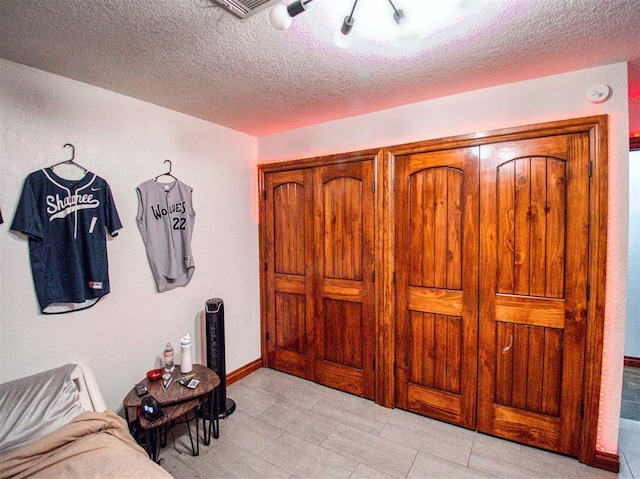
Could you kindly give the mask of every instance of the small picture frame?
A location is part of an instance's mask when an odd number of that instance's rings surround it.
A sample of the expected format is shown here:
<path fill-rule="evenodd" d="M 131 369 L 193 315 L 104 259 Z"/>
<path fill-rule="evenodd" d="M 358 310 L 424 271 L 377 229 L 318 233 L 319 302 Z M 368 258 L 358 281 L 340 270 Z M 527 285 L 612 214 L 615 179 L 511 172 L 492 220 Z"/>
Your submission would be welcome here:
<path fill-rule="evenodd" d="M 198 386 L 199 382 L 199 380 L 195 379 L 191 379 L 191 380 L 187 385 L 188 388 L 194 389 Z"/>

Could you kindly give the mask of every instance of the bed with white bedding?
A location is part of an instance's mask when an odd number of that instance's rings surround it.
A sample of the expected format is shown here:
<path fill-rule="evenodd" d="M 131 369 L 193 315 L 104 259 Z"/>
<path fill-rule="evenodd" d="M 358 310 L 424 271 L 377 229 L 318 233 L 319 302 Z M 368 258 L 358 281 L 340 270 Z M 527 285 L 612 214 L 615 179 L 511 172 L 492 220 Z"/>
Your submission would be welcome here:
<path fill-rule="evenodd" d="M 146 452 L 138 445 L 130 434 L 124 420 L 112 411 L 107 409 L 93 372 L 87 365 L 67 365 L 0 385 L 0 478 L 171 478 L 170 474 L 150 460 Z"/>

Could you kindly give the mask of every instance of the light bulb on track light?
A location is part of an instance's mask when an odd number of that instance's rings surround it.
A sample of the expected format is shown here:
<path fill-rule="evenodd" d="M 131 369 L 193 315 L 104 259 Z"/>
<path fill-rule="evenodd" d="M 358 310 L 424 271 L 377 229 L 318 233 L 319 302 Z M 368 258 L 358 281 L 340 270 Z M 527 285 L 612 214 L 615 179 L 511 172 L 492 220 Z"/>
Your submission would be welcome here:
<path fill-rule="evenodd" d="M 283 4 L 279 4 L 272 9 L 270 13 L 270 21 L 275 28 L 281 30 L 285 30 L 289 28 L 292 22 L 292 18 L 305 11 L 306 12 L 307 4 L 314 0 L 297 0 L 286 6 Z"/>
<path fill-rule="evenodd" d="M 346 35 L 342 33 L 340 29 L 335 31 L 333 39 L 336 46 L 342 49 L 347 49 L 352 45 L 353 41 L 353 35 Z"/>
<path fill-rule="evenodd" d="M 285 30 L 289 28 L 292 22 L 292 18 L 289 14 L 285 5 L 281 4 L 276 6 L 271 10 L 270 15 L 270 19 L 271 23 L 276 29 L 281 30 Z"/>

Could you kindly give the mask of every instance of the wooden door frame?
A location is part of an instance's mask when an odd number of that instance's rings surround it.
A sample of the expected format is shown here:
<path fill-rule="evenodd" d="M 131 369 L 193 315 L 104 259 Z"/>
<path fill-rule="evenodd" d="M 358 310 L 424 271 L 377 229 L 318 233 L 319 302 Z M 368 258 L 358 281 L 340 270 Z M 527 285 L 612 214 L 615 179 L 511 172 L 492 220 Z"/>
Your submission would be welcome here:
<path fill-rule="evenodd" d="M 589 134 L 591 165 L 589 221 L 588 280 L 590 297 L 587 307 L 587 323 L 583 396 L 584 411 L 581 423 L 578 460 L 588 465 L 617 472 L 619 468 L 619 455 L 596 450 L 596 445 L 602 373 L 605 303 L 606 259 L 608 208 L 608 115 L 588 117 L 520 126 L 496 130 L 377 148 L 346 153 L 258 165 L 260 201 L 260 263 L 265 265 L 264 236 L 264 177 L 266 173 L 290 169 L 307 168 L 340 162 L 360 161 L 366 159 L 374 159 L 376 188 L 375 193 L 375 280 L 376 381 L 375 402 L 383 406 L 393 408 L 395 401 L 395 283 L 394 173 L 396 157 L 445 149 L 478 146 L 499 142 L 575 133 Z M 265 336 L 267 332 L 265 300 L 265 273 L 260 267 L 262 355 L 263 365 L 268 368 Z"/>

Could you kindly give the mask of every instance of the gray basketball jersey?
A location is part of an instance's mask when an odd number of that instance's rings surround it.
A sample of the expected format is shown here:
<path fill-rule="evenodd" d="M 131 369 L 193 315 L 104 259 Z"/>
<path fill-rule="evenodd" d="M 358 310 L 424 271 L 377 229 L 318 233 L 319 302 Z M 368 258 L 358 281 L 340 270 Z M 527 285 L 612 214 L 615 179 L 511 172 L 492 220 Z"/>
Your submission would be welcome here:
<path fill-rule="evenodd" d="M 142 236 L 158 291 L 163 292 L 188 284 L 193 275 L 195 268 L 191 247 L 191 242 L 195 217 L 192 201 L 192 188 L 178 180 L 168 183 L 160 183 L 152 179 L 140 184 L 137 188 L 139 202 L 137 217 L 137 223 Z"/>

